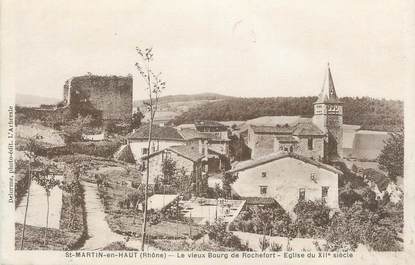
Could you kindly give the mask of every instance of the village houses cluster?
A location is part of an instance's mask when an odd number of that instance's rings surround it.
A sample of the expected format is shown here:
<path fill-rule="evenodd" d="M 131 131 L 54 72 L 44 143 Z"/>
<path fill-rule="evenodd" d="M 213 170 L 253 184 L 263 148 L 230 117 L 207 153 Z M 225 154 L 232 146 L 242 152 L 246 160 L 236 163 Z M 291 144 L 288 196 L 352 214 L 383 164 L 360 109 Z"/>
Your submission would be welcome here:
<path fill-rule="evenodd" d="M 174 127 L 159 123 L 153 124 L 151 146 L 148 150 L 148 141 L 149 125 L 144 125 L 127 135 L 127 142 L 118 153 L 126 157 L 131 156 L 143 171 L 150 165 L 150 175 L 149 184 L 153 186 L 164 179 L 162 163 L 167 159 L 173 160 L 177 166 L 193 177 L 195 181 L 194 196 L 201 196 L 201 189 L 221 187 L 225 175 L 232 175 L 236 179 L 231 186 L 232 197 L 256 204 L 279 203 L 288 213 L 292 213 L 295 205 L 301 200 L 321 200 L 333 209 L 338 209 L 338 179 L 342 172 L 327 163 L 342 160 L 343 152 L 343 105 L 338 98 L 330 69 L 328 68 L 322 89 L 314 106 L 314 114 L 311 118 L 298 116 L 265 116 L 239 123 L 235 126 L 229 126 L 230 122 L 206 121 L 197 121 L 192 124 L 182 124 Z M 237 136 L 246 159 L 238 162 L 230 153 L 230 140 L 231 136 Z"/>

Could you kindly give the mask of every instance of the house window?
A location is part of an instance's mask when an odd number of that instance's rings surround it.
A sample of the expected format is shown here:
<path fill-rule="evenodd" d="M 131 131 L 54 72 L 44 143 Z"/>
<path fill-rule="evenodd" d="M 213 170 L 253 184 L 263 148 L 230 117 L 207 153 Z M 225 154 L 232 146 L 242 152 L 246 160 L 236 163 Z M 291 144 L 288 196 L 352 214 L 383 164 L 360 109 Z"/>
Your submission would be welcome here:
<path fill-rule="evenodd" d="M 300 188 L 299 191 L 299 201 L 304 201 L 305 199 L 305 188 Z"/>
<path fill-rule="evenodd" d="M 326 202 L 326 198 L 328 197 L 328 191 L 329 187 L 327 186 L 322 186 L 322 201 L 325 202 Z"/>
<path fill-rule="evenodd" d="M 264 179 L 267 175 L 266 172 L 262 172 L 262 176 Z"/>
<path fill-rule="evenodd" d="M 142 155 L 146 155 L 148 152 L 148 148 L 142 148 Z"/>
<path fill-rule="evenodd" d="M 262 195 L 266 195 L 267 193 L 267 186 L 260 186 L 260 194 Z"/>
<path fill-rule="evenodd" d="M 309 138 L 308 139 L 308 150 L 313 150 L 313 138 L 311 137 Z"/>

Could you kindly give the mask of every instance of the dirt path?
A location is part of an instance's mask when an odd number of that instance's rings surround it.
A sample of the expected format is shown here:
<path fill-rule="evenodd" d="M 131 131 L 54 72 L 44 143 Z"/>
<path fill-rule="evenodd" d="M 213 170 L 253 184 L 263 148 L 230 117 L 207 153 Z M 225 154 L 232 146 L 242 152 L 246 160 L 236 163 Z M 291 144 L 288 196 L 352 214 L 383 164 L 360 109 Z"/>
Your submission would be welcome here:
<path fill-rule="evenodd" d="M 114 242 L 120 241 L 124 242 L 126 246 L 131 248 L 140 249 L 141 245 L 141 240 L 132 240 L 130 239 L 127 243 L 125 237 L 122 236 L 111 231 L 110 227 L 105 219 L 105 215 L 104 208 L 99 197 L 97 188 L 95 184 L 87 182 L 82 182 L 83 186 L 85 190 L 85 202 L 87 217 L 88 233 L 89 237 L 86 241 L 82 249 L 87 250 L 94 250 L 101 249 L 110 244 Z M 151 251 L 157 250 L 155 248 L 146 246 L 146 250 Z"/>

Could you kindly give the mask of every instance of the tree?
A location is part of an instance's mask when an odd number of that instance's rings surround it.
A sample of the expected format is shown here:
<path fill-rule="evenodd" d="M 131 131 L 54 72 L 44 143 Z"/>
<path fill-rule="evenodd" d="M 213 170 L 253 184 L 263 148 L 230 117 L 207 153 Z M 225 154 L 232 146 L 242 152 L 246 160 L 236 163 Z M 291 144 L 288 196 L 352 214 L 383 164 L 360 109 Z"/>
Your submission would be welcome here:
<path fill-rule="evenodd" d="M 385 170 L 390 178 L 395 181 L 397 176 L 403 177 L 404 173 L 404 133 L 403 128 L 397 132 L 391 133 L 389 138 L 385 141 L 385 145 L 381 153 L 378 157 L 378 162 L 380 166 L 380 169 Z"/>
<path fill-rule="evenodd" d="M 181 192 L 183 196 L 184 195 L 187 196 L 192 193 L 193 189 L 192 183 L 193 183 L 191 176 L 187 173 L 185 168 L 179 168 L 181 169 L 176 170 L 175 174 L 171 182 L 173 186 L 176 190 Z"/>
<path fill-rule="evenodd" d="M 132 121 L 131 125 L 132 129 L 137 129 L 141 126 L 142 120 L 145 117 L 139 108 L 138 106 L 136 110 L 133 114 L 132 117 Z"/>
<path fill-rule="evenodd" d="M 71 120 L 67 125 L 63 126 L 62 127 L 63 130 L 67 135 L 71 141 L 73 141 L 80 140 L 82 136 L 82 132 L 85 126 L 90 125 L 93 120 L 91 115 L 84 116 L 78 115 L 79 116 L 75 119 Z"/>
<path fill-rule="evenodd" d="M 171 184 L 171 182 L 175 175 L 177 170 L 176 169 L 176 163 L 173 159 L 169 158 L 166 158 L 163 162 L 162 166 L 162 170 L 164 179 L 162 181 L 163 184 Z"/>
<path fill-rule="evenodd" d="M 29 138 L 25 148 L 25 156 L 29 159 L 28 168 L 28 172 L 29 176 L 27 182 L 28 180 L 27 191 L 27 197 L 26 201 L 24 218 L 23 225 L 20 247 L 21 251 L 23 249 L 25 232 L 27 218 L 27 214 L 29 206 L 30 194 L 30 190 L 32 179 L 32 165 L 37 162 L 37 158 L 41 150 L 40 144 L 37 141 L 38 135 L 35 136 L 31 138 Z"/>
<path fill-rule="evenodd" d="M 142 77 L 146 84 L 146 88 L 149 98 L 149 99 L 145 104 L 147 107 L 150 114 L 149 125 L 148 142 L 148 146 L 147 150 L 151 150 L 152 135 L 153 123 L 155 115 L 158 109 L 158 103 L 161 92 L 165 89 L 166 83 L 162 81 L 160 77 L 161 73 L 156 74 L 151 70 L 150 63 L 153 59 L 153 55 L 152 48 L 147 48 L 143 50 L 138 47 L 136 49 L 139 58 L 139 62 L 135 64 L 139 74 Z M 144 251 L 144 247 L 146 236 L 147 216 L 148 194 L 148 186 L 150 170 L 150 157 L 148 154 L 147 159 L 145 193 L 145 199 L 144 214 L 142 230 L 142 241 L 141 250 Z"/>
<path fill-rule="evenodd" d="M 337 212 L 333 217 L 330 226 L 325 234 L 328 244 L 329 250 L 348 249 L 355 250 L 359 244 L 363 244 L 369 247 L 375 251 L 396 251 L 401 250 L 401 246 L 397 241 L 397 237 L 399 229 L 395 224 L 394 214 L 390 214 L 386 213 L 381 209 L 377 211 L 372 211 L 363 207 L 362 202 L 356 202 L 351 208 L 344 208 L 342 212 Z"/>
<path fill-rule="evenodd" d="M 238 176 L 236 174 L 232 174 L 226 173 L 224 175 L 223 181 L 222 179 L 223 184 L 222 186 L 224 191 L 226 195 L 225 196 L 227 197 L 231 197 L 231 185 L 237 180 Z"/>
<path fill-rule="evenodd" d="M 55 167 L 51 165 L 46 165 L 43 167 L 34 174 L 34 178 L 37 183 L 44 188 L 45 192 L 46 192 L 47 206 L 46 223 L 44 233 L 44 245 L 46 245 L 47 233 L 49 217 L 49 203 L 50 193 L 52 189 L 60 184 L 60 181 L 55 178 L 56 167 Z"/>

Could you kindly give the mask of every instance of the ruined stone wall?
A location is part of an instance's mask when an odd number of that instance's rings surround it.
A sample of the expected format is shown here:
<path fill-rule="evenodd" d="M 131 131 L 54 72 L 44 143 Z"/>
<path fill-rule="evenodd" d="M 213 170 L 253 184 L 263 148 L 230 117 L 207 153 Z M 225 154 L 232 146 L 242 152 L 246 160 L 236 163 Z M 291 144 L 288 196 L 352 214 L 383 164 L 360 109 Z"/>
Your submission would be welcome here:
<path fill-rule="evenodd" d="M 132 115 L 132 107 L 133 79 L 129 76 L 125 77 L 117 76 L 104 76 L 87 75 L 70 78 L 64 85 L 64 98 L 65 102 L 72 106 L 73 106 L 82 102 L 90 102 L 93 107 L 101 112 L 103 120 L 122 121 L 130 122 Z"/>

